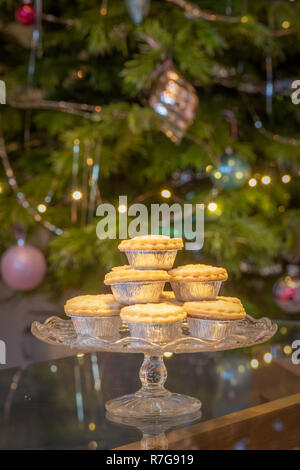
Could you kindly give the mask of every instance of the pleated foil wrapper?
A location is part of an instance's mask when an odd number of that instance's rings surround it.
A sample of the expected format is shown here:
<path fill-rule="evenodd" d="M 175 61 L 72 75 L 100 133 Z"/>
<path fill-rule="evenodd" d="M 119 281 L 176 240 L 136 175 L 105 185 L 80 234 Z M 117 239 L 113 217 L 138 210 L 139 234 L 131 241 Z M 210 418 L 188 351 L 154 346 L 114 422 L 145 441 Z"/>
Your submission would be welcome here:
<path fill-rule="evenodd" d="M 219 341 L 223 339 L 231 334 L 235 325 L 235 321 L 231 320 L 232 321 L 210 320 L 192 317 L 188 317 L 187 320 L 190 333 L 191 336 L 207 340 L 214 340 Z"/>
<path fill-rule="evenodd" d="M 121 320 L 119 315 L 115 315 L 111 316 L 100 316 L 96 317 L 78 316 L 71 316 L 73 324 L 75 330 L 78 335 L 87 335 L 95 337 L 113 338 L 119 335 L 119 329 L 121 325 Z"/>
<path fill-rule="evenodd" d="M 171 281 L 171 285 L 177 299 L 181 301 L 207 300 L 212 300 L 216 299 L 220 289 L 222 281 L 189 281 L 183 282 L 175 281 Z"/>
<path fill-rule="evenodd" d="M 173 266 L 178 250 L 147 251 L 126 250 L 125 253 L 127 257 L 128 261 L 132 268 L 138 269 L 157 270 L 155 269 L 166 270 L 170 270 Z"/>
<path fill-rule="evenodd" d="M 182 321 L 176 322 L 164 323 L 140 324 L 133 322 L 126 321 L 129 327 L 130 335 L 133 337 L 146 339 L 152 342 L 163 343 L 169 342 L 174 340 L 182 335 Z"/>
<path fill-rule="evenodd" d="M 161 294 L 164 289 L 165 281 L 138 281 L 134 282 L 122 282 L 111 285 L 111 289 L 113 294 L 116 301 L 122 304 L 129 305 L 141 303 L 146 303 L 159 302 Z"/>

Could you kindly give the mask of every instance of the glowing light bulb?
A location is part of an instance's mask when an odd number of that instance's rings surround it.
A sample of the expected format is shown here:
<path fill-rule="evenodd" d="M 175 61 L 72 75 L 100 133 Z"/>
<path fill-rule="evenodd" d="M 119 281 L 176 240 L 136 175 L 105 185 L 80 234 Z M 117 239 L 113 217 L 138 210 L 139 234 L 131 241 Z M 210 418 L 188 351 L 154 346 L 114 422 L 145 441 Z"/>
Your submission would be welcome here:
<path fill-rule="evenodd" d="M 78 70 L 77 73 L 77 77 L 80 79 L 82 79 L 84 74 L 83 75 L 83 71 L 82 70 Z"/>
<path fill-rule="evenodd" d="M 170 198 L 171 196 L 171 192 L 169 190 L 165 189 L 164 188 L 161 192 L 161 196 L 165 198 Z"/>
<path fill-rule="evenodd" d="M 86 162 L 88 166 L 92 166 L 93 164 L 93 158 L 89 157 L 86 159 Z"/>
<path fill-rule="evenodd" d="M 271 353 L 269 352 L 267 353 L 265 353 L 263 357 L 264 361 L 264 362 L 268 364 L 272 362 L 273 357 Z"/>
<path fill-rule="evenodd" d="M 77 190 L 72 193 L 72 198 L 75 200 L 80 200 L 82 198 L 82 194 L 81 191 Z"/>
<path fill-rule="evenodd" d="M 94 422 L 90 422 L 88 428 L 89 426 L 89 430 L 91 431 L 94 431 L 96 428 L 96 426 Z"/>
<path fill-rule="evenodd" d="M 288 174 L 284 175 L 283 174 L 282 179 L 281 177 L 283 183 L 289 183 L 291 180 L 291 176 Z"/>
<path fill-rule="evenodd" d="M 263 176 L 261 180 L 263 184 L 267 185 L 270 184 L 271 180 L 270 176 L 266 176 L 268 175 L 264 176 Z"/>
<path fill-rule="evenodd" d="M 283 349 L 283 351 L 286 355 L 290 355 L 292 353 L 292 349 L 290 345 L 285 345 Z"/>
<path fill-rule="evenodd" d="M 259 367 L 259 361 L 256 359 L 252 359 L 250 362 L 250 364 L 251 368 L 256 369 Z"/>
<path fill-rule="evenodd" d="M 290 26 L 290 22 L 286 20 L 284 21 L 283 21 L 281 25 L 283 29 L 288 29 Z"/>
<path fill-rule="evenodd" d="M 257 180 L 255 178 L 251 178 L 248 182 L 248 185 L 251 187 L 255 187 L 257 184 Z"/>
<path fill-rule="evenodd" d="M 222 177 L 222 176 L 221 172 L 217 171 L 214 173 L 214 178 L 217 179 L 221 179 Z"/>
<path fill-rule="evenodd" d="M 37 210 L 41 213 L 45 213 L 47 209 L 46 205 L 44 204 L 40 204 L 37 206 Z"/>
<path fill-rule="evenodd" d="M 241 22 L 243 23 L 247 23 L 248 21 L 248 17 L 247 16 L 243 16 L 242 18 L 241 16 Z"/>
<path fill-rule="evenodd" d="M 164 355 L 165 358 L 169 358 L 173 356 L 173 353 L 171 352 L 165 352 Z"/>
<path fill-rule="evenodd" d="M 120 204 L 118 208 L 118 212 L 121 213 L 125 213 L 127 210 L 127 206 L 123 204 Z"/>
<path fill-rule="evenodd" d="M 207 207 L 210 212 L 214 212 L 216 211 L 218 206 L 217 205 L 216 203 L 212 202 L 210 202 Z"/>

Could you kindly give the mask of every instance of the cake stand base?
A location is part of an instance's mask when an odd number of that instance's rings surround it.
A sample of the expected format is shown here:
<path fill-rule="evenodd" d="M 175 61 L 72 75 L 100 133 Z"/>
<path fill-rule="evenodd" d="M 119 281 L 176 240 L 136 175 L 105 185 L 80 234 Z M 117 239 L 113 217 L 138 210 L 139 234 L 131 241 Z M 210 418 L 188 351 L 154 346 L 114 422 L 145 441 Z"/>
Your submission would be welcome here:
<path fill-rule="evenodd" d="M 111 414 L 124 417 L 145 418 L 163 417 L 168 418 L 192 413 L 200 409 L 201 405 L 200 401 L 191 397 L 179 394 L 169 392 L 166 396 L 155 397 L 143 396 L 138 396 L 138 394 L 129 394 L 116 399 L 111 400 L 106 403 L 106 409 Z"/>
<path fill-rule="evenodd" d="M 170 392 L 163 387 L 167 377 L 167 371 L 163 361 L 163 356 L 153 356 L 145 354 L 144 360 L 139 374 L 142 385 L 141 389 L 135 393 L 127 395 L 111 400 L 106 403 L 106 409 L 110 414 L 124 417 L 147 418 L 163 417 L 168 418 L 192 413 L 200 409 L 201 405 L 200 401 L 192 397 Z"/>

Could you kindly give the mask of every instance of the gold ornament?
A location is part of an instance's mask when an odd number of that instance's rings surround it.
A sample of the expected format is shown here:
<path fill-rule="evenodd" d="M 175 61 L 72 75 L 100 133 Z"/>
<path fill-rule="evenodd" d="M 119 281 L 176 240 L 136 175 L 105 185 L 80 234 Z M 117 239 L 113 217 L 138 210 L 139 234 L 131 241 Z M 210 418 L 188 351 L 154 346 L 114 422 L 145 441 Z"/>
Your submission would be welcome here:
<path fill-rule="evenodd" d="M 171 64 L 161 74 L 157 84 L 154 89 L 150 97 L 149 104 L 163 119 L 161 125 L 161 129 L 174 143 L 179 144 L 186 130 L 195 118 L 198 102 L 198 98 L 194 87 L 183 77 L 179 73 Z"/>

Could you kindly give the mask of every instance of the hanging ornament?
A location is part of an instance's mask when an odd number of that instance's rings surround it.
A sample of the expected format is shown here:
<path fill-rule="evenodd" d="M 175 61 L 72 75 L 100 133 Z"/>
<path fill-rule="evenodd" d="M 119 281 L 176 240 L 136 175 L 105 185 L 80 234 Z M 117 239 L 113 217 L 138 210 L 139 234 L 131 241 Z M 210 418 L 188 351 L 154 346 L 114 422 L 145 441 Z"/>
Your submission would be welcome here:
<path fill-rule="evenodd" d="M 35 247 L 26 244 L 23 246 L 14 246 L 5 251 L 1 259 L 1 273 L 3 281 L 12 289 L 24 291 L 30 290 L 38 286 L 42 281 L 46 272 L 46 263 L 44 255 Z"/>
<path fill-rule="evenodd" d="M 146 16 L 148 15 L 150 7 L 150 0 L 126 0 L 126 6 L 130 16 L 133 22 L 137 25 L 141 24 Z"/>
<path fill-rule="evenodd" d="M 250 166 L 244 159 L 240 158 L 237 154 L 232 151 L 230 151 L 222 155 L 220 160 L 220 164 L 216 167 L 211 170 L 209 175 L 211 180 L 214 184 L 220 188 L 225 189 L 232 189 L 237 188 L 243 186 L 248 179 L 250 175 Z"/>
<path fill-rule="evenodd" d="M 283 310 L 288 313 L 300 313 L 300 282 L 299 267 L 295 265 L 287 265 L 287 274 L 276 282 L 273 288 L 273 292 L 276 304 Z"/>
<path fill-rule="evenodd" d="M 198 98 L 194 87 L 183 77 L 179 74 L 171 63 L 167 62 L 161 74 L 157 84 L 152 93 L 149 100 L 149 104 L 158 114 L 164 118 L 161 125 L 161 129 L 174 143 L 179 144 L 186 130 L 195 118 L 196 112 L 198 105 Z"/>
<path fill-rule="evenodd" d="M 15 17 L 16 21 L 23 25 L 31 25 L 34 23 L 36 15 L 35 7 L 30 3 L 32 2 L 25 2 L 17 8 L 15 12 Z"/>

